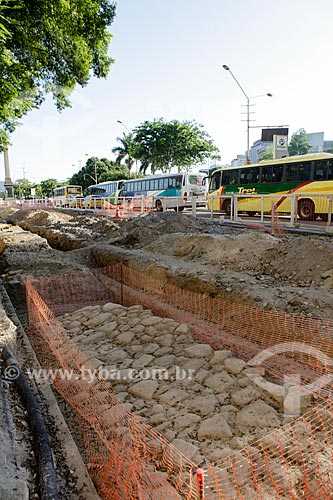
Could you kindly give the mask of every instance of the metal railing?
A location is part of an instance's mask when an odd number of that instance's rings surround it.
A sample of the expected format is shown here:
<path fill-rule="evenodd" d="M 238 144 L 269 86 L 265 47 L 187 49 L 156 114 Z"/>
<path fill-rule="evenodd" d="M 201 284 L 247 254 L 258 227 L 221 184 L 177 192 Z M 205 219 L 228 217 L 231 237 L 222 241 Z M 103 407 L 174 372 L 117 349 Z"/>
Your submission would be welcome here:
<path fill-rule="evenodd" d="M 269 225 L 278 224 L 286 228 L 319 228 L 327 232 L 333 232 L 333 194 L 304 193 L 282 194 L 254 194 L 237 193 L 221 196 L 223 197 L 209 196 L 208 203 L 202 198 L 193 197 L 187 200 L 182 197 L 169 197 L 137 196 L 130 198 L 118 198 L 116 206 L 107 199 L 99 198 L 91 199 L 88 207 L 84 199 L 67 199 L 66 208 L 86 211 L 97 214 L 105 214 L 114 217 L 121 217 L 128 218 L 137 216 L 153 210 L 158 211 L 174 210 L 180 212 L 186 209 L 186 213 L 190 213 L 195 217 L 208 217 L 212 219 L 218 219 L 222 222 L 231 222 L 249 225 L 262 224 Z M 53 207 L 51 199 L 35 199 L 33 200 L 7 200 L 0 203 L 0 207 L 13 206 L 24 209 L 36 209 L 65 208 L 63 207 Z"/>
<path fill-rule="evenodd" d="M 235 222 L 245 222 L 250 224 L 253 220 L 257 222 L 266 223 L 272 222 L 272 218 L 277 218 L 287 227 L 296 227 L 313 225 L 324 226 L 330 230 L 332 229 L 332 222 L 333 194 L 304 193 L 298 194 L 266 194 L 262 195 L 254 194 L 242 194 L 237 193 L 219 197 L 209 196 L 208 207 L 211 218 L 223 214 L 226 219 Z M 219 210 L 216 207 L 225 207 Z"/>

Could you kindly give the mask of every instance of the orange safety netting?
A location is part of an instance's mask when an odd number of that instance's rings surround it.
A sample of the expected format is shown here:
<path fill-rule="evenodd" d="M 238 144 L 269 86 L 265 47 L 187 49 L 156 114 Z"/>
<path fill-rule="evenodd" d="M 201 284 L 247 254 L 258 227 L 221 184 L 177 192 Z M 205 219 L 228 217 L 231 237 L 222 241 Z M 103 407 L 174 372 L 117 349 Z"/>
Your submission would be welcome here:
<path fill-rule="evenodd" d="M 89 305 L 117 302 L 127 306 L 138 304 L 152 310 L 154 314 L 188 324 L 195 337 L 210 344 L 216 349 L 227 349 L 253 366 L 263 366 L 272 379 L 281 382 L 287 374 L 298 373 L 301 381 L 319 398 L 320 403 L 305 414 L 284 427 L 221 461 L 218 467 L 211 467 L 196 476 L 196 466 L 148 425 L 129 412 L 113 393 L 111 384 L 104 380 L 95 380 L 93 385 L 81 380 L 74 384 L 56 377 L 54 384 L 61 395 L 75 410 L 80 417 L 86 463 L 102 497 L 107 499 L 166 498 L 205 498 L 209 500 L 290 498 L 312 500 L 329 497 L 332 488 L 333 430 L 333 412 L 331 396 L 333 322 L 260 308 L 227 300 L 222 296 L 210 297 L 158 281 L 121 264 L 108 267 L 70 275 L 26 280 L 28 310 L 33 342 L 37 347 L 42 366 L 72 369 L 79 375 L 82 366 L 89 367 L 89 362 L 64 331 L 56 317 Z"/>

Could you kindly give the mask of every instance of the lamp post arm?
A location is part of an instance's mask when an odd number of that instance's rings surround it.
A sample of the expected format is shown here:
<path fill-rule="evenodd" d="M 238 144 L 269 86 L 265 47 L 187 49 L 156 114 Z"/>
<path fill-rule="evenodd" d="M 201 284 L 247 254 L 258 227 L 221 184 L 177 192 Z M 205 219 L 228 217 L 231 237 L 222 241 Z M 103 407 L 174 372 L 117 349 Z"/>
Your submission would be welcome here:
<path fill-rule="evenodd" d="M 97 183 L 97 177 L 95 178 L 91 176 L 91 175 L 86 173 L 85 175 L 84 173 L 84 180 L 86 176 L 90 177 L 94 182 L 96 185 Z"/>
<path fill-rule="evenodd" d="M 245 96 L 248 102 L 249 102 L 250 99 L 238 81 L 230 69 L 230 67 L 228 70 L 231 75 L 241 90 Z"/>
<path fill-rule="evenodd" d="M 117 120 L 117 123 L 122 124 L 120 125 L 124 125 L 123 126 L 127 131 L 131 133 L 131 131 L 121 120 Z"/>

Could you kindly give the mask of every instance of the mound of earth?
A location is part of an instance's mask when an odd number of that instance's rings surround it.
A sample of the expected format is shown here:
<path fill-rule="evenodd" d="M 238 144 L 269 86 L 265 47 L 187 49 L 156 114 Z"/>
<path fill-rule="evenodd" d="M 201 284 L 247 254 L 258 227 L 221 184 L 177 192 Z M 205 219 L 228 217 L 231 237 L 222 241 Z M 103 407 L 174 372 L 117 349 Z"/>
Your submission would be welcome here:
<path fill-rule="evenodd" d="M 18 210 L 6 217 L 7 222 L 18 225 L 23 229 L 39 235 L 47 239 L 50 245 L 54 248 L 66 251 L 84 247 L 90 242 L 103 237 L 104 238 L 114 233 L 119 228 L 119 224 L 112 221 L 107 216 L 85 215 L 80 215 L 51 211 L 39 210 L 35 211 L 29 210 Z"/>
<path fill-rule="evenodd" d="M 264 308 L 275 308 L 288 312 L 333 319 L 333 250 L 332 239 L 328 236 L 293 234 L 274 236 L 256 229 L 228 227 L 215 220 L 194 218 L 190 215 L 171 212 L 153 213 L 128 220 L 110 218 L 104 215 L 81 215 L 39 210 L 29 211 L 3 209 L 2 217 L 26 230 L 44 237 L 53 249 L 64 250 L 68 253 L 67 258 L 101 267 L 121 261 L 149 275 L 179 286 L 203 293 L 224 295 L 230 300 L 255 304 Z M 66 259 L 62 254 L 60 260 Z"/>

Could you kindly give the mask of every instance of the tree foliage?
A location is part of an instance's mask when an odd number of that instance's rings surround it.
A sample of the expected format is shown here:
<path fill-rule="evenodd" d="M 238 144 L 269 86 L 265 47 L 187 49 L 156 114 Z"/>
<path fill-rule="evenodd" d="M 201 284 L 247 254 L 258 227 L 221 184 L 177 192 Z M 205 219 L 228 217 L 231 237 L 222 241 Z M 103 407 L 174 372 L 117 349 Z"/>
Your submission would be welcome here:
<path fill-rule="evenodd" d="M 264 160 L 268 160 L 273 159 L 273 154 L 272 147 L 270 147 L 264 151 L 260 156 L 260 161 Z"/>
<path fill-rule="evenodd" d="M 111 152 L 117 155 L 115 162 L 120 165 L 122 160 L 130 173 L 132 167 L 135 163 L 135 160 L 132 155 L 132 151 L 133 137 L 132 133 L 126 134 L 124 132 L 123 137 L 117 137 L 117 140 L 120 144 L 120 146 L 113 147 Z"/>
<path fill-rule="evenodd" d="M 182 169 L 188 169 L 194 164 L 201 164 L 206 158 L 218 158 L 218 149 L 214 144 L 208 133 L 203 130 L 203 126 L 189 121 L 180 122 L 175 120 L 166 123 L 163 119 L 159 119 L 152 122 L 146 121 L 135 128 L 130 136 L 130 140 L 129 149 L 131 156 L 140 161 L 140 171 L 145 173 L 149 167 L 153 174 L 160 169 L 163 173 L 168 172 L 173 168 L 177 168 L 178 172 Z"/>
<path fill-rule="evenodd" d="M 41 193 L 42 197 L 51 197 L 52 195 L 53 190 L 61 184 L 56 180 L 57 179 L 51 178 L 40 182 Z"/>
<path fill-rule="evenodd" d="M 0 148 L 4 148 L 8 143 L 8 134 L 14 130 L 20 118 L 33 108 L 39 108 L 47 93 L 51 93 L 59 110 L 70 105 L 68 96 L 77 84 L 85 86 L 92 75 L 99 78 L 107 76 L 112 60 L 107 53 L 111 35 L 106 28 L 112 23 L 115 13 L 115 4 L 109 0 L 0 0 Z"/>
<path fill-rule="evenodd" d="M 302 155 L 307 154 L 311 148 L 311 146 L 309 143 L 308 144 L 306 131 L 302 128 L 292 134 L 292 136 L 288 147 L 289 155 L 289 156 Z"/>
<path fill-rule="evenodd" d="M 127 167 L 111 161 L 105 158 L 90 157 L 82 168 L 69 179 L 68 184 L 82 185 L 84 192 L 88 186 L 95 184 L 96 176 L 98 182 L 117 180 L 130 178 L 130 176 Z"/>

